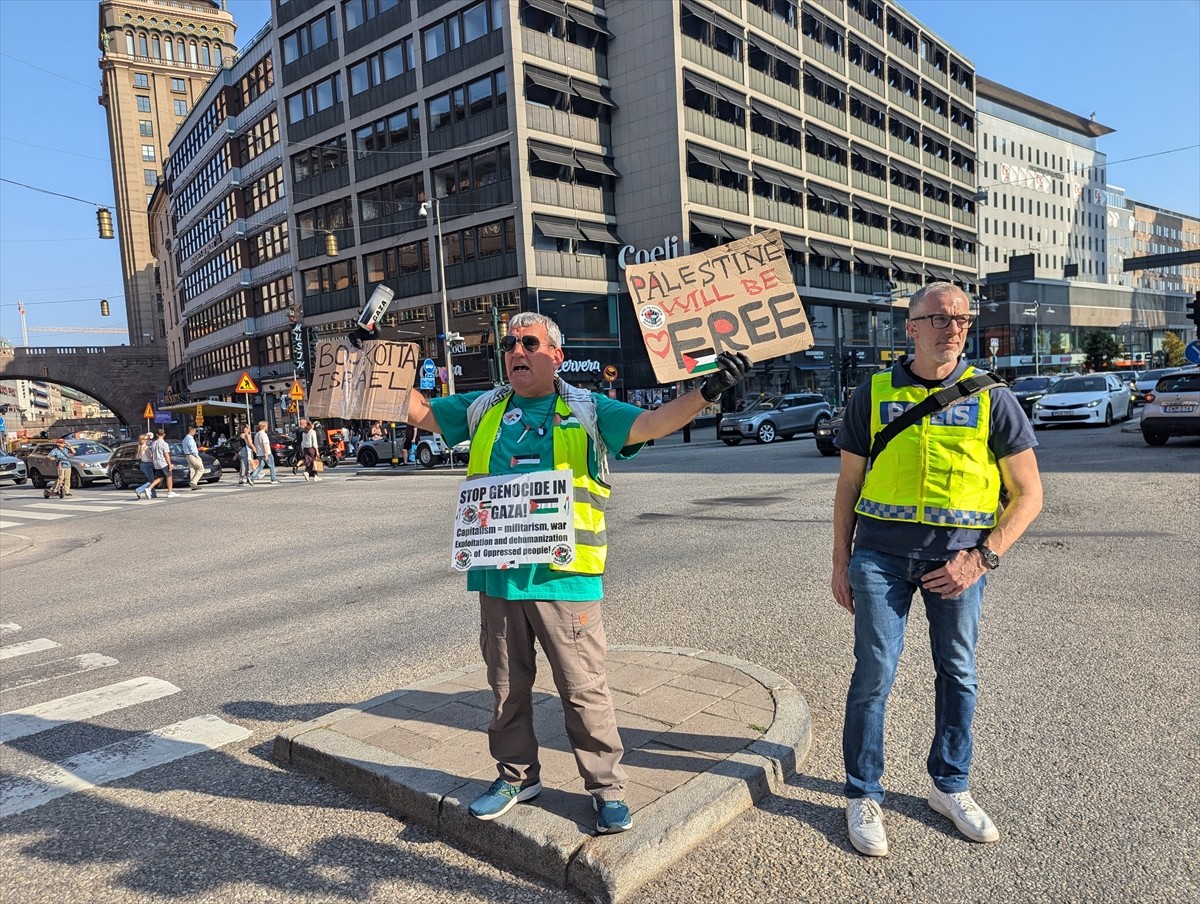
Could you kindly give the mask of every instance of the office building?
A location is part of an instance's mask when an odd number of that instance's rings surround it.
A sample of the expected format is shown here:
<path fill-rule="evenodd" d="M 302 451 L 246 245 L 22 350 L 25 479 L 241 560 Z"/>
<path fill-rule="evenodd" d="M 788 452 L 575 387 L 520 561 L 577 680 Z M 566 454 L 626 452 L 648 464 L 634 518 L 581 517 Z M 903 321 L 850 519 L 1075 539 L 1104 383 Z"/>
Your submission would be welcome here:
<path fill-rule="evenodd" d="M 934 278 L 977 283 L 975 73 L 969 61 L 893 3 L 862 0 L 812 2 L 669 0 L 566 3 L 555 0 L 274 0 L 273 8 L 288 159 L 286 169 L 304 325 L 332 334 L 345 329 L 378 282 L 396 291 L 388 321 L 438 363 L 445 362 L 441 334 L 451 335 L 458 390 L 490 386 L 496 374 L 495 338 L 510 315 L 525 308 L 549 313 L 564 327 L 567 379 L 600 386 L 602 366 L 618 368 L 617 392 L 656 385 L 625 291 L 622 266 L 640 252 L 679 256 L 767 228 L 780 228 L 797 284 L 807 304 L 817 345 L 805 353 L 755 369 L 750 389 L 818 388 L 834 395 L 859 374 L 839 368 L 847 354 L 856 366 L 879 366 L 904 342 L 902 319 L 908 293 Z M 325 255 L 329 235 L 337 242 L 338 256 Z M 450 324 L 441 323 L 443 290 Z"/>
<path fill-rule="evenodd" d="M 106 108 L 116 207 L 114 214 L 119 239 L 130 345 L 143 345 L 162 341 L 165 333 L 146 210 L 161 174 L 169 140 L 213 75 L 235 52 L 235 24 L 229 13 L 215 0 L 103 0 L 99 3 L 101 91 L 99 102 Z"/>
<path fill-rule="evenodd" d="M 153 202 L 155 246 L 164 261 L 161 270 L 168 307 L 168 347 L 172 387 L 192 400 L 225 397 L 240 404 L 245 399 L 234 394 L 242 373 L 248 373 L 261 391 L 252 401 L 253 416 L 275 423 L 293 378 L 293 261 L 283 174 L 273 47 L 269 21 L 235 58 L 230 58 L 196 97 L 196 105 L 170 143 L 162 189 Z"/>

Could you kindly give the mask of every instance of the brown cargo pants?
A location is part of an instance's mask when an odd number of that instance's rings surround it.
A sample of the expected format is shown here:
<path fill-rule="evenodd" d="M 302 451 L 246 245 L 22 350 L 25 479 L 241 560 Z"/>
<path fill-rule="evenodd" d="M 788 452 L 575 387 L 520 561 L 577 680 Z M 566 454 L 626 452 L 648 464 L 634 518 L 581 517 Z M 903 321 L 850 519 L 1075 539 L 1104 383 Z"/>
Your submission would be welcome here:
<path fill-rule="evenodd" d="M 599 601 L 583 602 L 507 600 L 480 593 L 481 621 L 480 645 L 496 704 L 488 732 L 490 752 L 497 763 L 500 777 L 513 784 L 530 784 L 541 779 L 538 746 L 534 731 L 532 691 L 536 673 L 534 642 L 535 637 L 546 657 L 563 704 L 566 730 L 587 792 L 602 800 L 622 800 L 627 777 L 620 763 L 624 750 L 617 728 L 613 704 L 605 669 L 606 640 Z"/>

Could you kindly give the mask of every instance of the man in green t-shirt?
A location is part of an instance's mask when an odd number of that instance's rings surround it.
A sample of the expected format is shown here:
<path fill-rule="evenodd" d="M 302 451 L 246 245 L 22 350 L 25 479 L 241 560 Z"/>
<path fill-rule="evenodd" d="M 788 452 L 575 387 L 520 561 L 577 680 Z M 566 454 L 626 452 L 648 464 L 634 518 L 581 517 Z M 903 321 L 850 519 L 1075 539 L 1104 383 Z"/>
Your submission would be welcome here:
<path fill-rule="evenodd" d="M 624 797 L 626 774 L 620 763 L 623 752 L 605 669 L 606 638 L 600 612 L 606 544 L 604 507 L 608 494 L 608 449 L 623 460 L 637 453 L 645 442 L 680 429 L 725 391 L 738 383 L 752 364 L 744 354 L 721 353 L 717 368 L 698 389 L 650 411 L 570 386 L 556 374 L 563 360 L 561 329 L 551 318 L 527 311 L 510 318 L 508 335 L 501 341 L 509 383 L 489 392 L 465 393 L 431 400 L 412 390 L 407 421 L 420 429 L 442 434 L 449 447 L 472 438 L 471 475 L 524 474 L 568 466 L 574 473 L 576 557 L 567 567 L 537 564 L 505 568 L 474 568 L 468 571 L 468 590 L 479 591 L 481 608 L 481 648 L 496 701 L 488 741 L 500 777 L 469 806 L 471 814 L 490 821 L 541 792 L 538 746 L 533 727 L 532 689 L 535 676 L 535 637 L 546 656 L 563 703 L 567 731 L 585 787 L 593 797 L 599 833 L 623 832 L 632 825 Z M 352 341 L 371 336 L 363 330 Z"/>

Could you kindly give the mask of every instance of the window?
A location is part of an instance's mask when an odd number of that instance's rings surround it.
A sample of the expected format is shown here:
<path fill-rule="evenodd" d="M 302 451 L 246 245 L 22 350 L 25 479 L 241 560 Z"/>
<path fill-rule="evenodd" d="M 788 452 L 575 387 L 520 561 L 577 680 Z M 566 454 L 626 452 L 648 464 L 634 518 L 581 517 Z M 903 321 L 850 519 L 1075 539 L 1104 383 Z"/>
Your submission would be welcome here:
<path fill-rule="evenodd" d="M 177 93 L 186 93 L 187 87 L 185 79 L 181 78 L 171 78 L 171 91 Z"/>
<path fill-rule="evenodd" d="M 188 106 L 186 101 L 177 99 L 173 101 L 174 112 L 176 116 L 186 116 L 188 112 Z"/>
<path fill-rule="evenodd" d="M 318 145 L 306 148 L 291 158 L 294 179 L 297 184 L 309 178 L 347 165 L 346 139 L 344 135 L 338 135 Z"/>
<path fill-rule="evenodd" d="M 144 169 L 144 183 L 151 186 L 157 185 L 158 177 L 158 172 L 154 169 Z"/>
<path fill-rule="evenodd" d="M 334 10 L 330 10 L 284 36 L 282 41 L 283 63 L 287 65 L 329 43 L 334 32 Z"/>
<path fill-rule="evenodd" d="M 428 100 L 430 131 L 434 132 L 446 126 L 483 113 L 491 109 L 505 107 L 507 95 L 504 70 L 499 70 L 465 85 L 459 86 L 448 92 Z"/>
<path fill-rule="evenodd" d="M 397 43 L 364 59 L 349 68 L 349 82 L 351 95 L 355 95 L 413 70 L 413 40 L 411 35 Z"/>
<path fill-rule="evenodd" d="M 482 0 L 422 31 L 422 39 L 425 61 L 428 62 L 483 37 L 490 32 L 500 30 L 502 26 L 501 10 L 503 5 L 499 0 Z"/>
<path fill-rule="evenodd" d="M 325 110 L 342 101 L 340 74 L 335 73 L 328 77 L 287 98 L 288 122 L 294 124 Z"/>
<path fill-rule="evenodd" d="M 134 86 L 140 88 L 149 88 L 149 82 L 148 75 L 144 73 L 135 73 L 133 78 L 134 80 Z"/>
<path fill-rule="evenodd" d="M 137 112 L 145 112 L 147 113 L 151 111 L 150 97 L 143 95 L 136 95 Z"/>
<path fill-rule="evenodd" d="M 155 146 L 143 144 L 141 147 L 142 157 L 143 161 L 151 162 L 155 160 Z"/>
<path fill-rule="evenodd" d="M 360 157 L 417 142 L 419 147 L 420 130 L 419 107 L 413 106 L 407 109 L 397 112 L 386 118 L 356 129 L 354 134 L 356 155 Z M 420 150 L 408 152 L 411 156 L 403 158 L 401 162 L 419 158 Z"/>
<path fill-rule="evenodd" d="M 397 6 L 401 0 L 347 0 L 343 8 L 343 12 L 346 32 L 348 32 L 384 12 Z"/>
<path fill-rule="evenodd" d="M 694 13 L 686 4 L 681 10 L 681 30 L 683 34 L 737 61 L 742 60 L 742 41 L 740 37 L 720 25 L 725 20 L 714 16 L 712 24 Z"/>
<path fill-rule="evenodd" d="M 139 132 L 142 137 L 153 137 L 153 123 L 149 120 L 139 120 Z"/>

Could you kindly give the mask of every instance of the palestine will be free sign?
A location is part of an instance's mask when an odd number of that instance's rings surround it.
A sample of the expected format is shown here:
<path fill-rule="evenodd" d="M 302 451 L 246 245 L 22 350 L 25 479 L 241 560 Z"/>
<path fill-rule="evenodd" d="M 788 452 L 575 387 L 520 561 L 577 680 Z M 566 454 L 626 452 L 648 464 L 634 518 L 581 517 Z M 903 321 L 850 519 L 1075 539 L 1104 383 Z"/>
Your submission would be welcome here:
<path fill-rule="evenodd" d="M 715 358 L 722 351 L 743 352 L 755 363 L 812 347 L 814 340 L 777 230 L 768 230 L 706 251 L 680 258 L 630 265 L 626 271 L 627 284 L 654 372 L 660 384 L 699 376 L 716 369 Z"/>
<path fill-rule="evenodd" d="M 547 470 L 529 473 L 472 478 L 462 483 L 457 505 L 451 564 L 458 571 L 481 567 L 505 569 L 534 563 L 568 565 L 575 559 L 575 538 L 573 508 L 573 479 L 570 471 Z"/>

